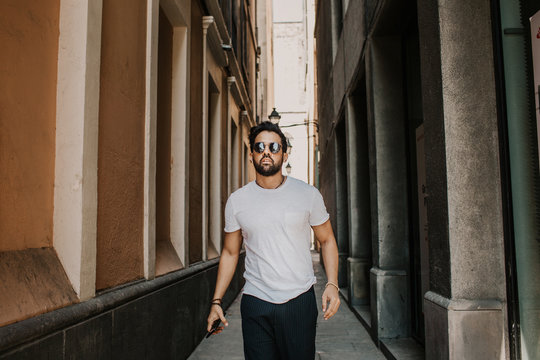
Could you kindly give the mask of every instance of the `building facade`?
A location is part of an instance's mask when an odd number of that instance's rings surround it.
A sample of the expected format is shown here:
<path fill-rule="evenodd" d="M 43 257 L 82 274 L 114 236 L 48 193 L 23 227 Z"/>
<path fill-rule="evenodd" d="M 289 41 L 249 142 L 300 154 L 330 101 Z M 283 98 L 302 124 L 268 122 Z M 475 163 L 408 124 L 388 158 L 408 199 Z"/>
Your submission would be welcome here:
<path fill-rule="evenodd" d="M 340 254 L 339 281 L 349 304 L 387 355 L 398 359 L 408 350 L 420 358 L 433 359 L 536 359 L 540 357 L 540 274 L 538 143 L 538 81 L 534 81 L 533 68 L 540 60 L 531 50 L 540 43 L 540 24 L 534 22 L 540 8 L 537 1 L 523 0 L 428 1 L 356 0 L 329 0 L 316 3 L 317 103 L 320 132 L 320 173 L 321 189 L 335 225 Z"/>
<path fill-rule="evenodd" d="M 255 177 L 248 165 L 248 131 L 260 115 L 256 106 L 258 78 L 273 75 L 257 74 L 256 2 L 244 0 L 197 0 L 83 1 L 57 0 L 44 3 L 29 1 L 4 1 L 0 6 L 0 43 L 3 48 L 0 58 L 0 359 L 31 358 L 161 358 L 187 358 L 203 337 L 223 239 L 223 213 L 227 195 Z M 224 302 L 230 304 L 242 286 L 242 260 Z"/>
<path fill-rule="evenodd" d="M 259 0 L 256 2 L 257 10 L 257 37 L 260 50 L 258 66 L 260 70 L 256 73 L 259 75 L 257 98 L 257 114 L 260 120 L 267 120 L 267 117 L 271 112 L 274 105 L 274 52 L 273 29 L 273 0 Z"/>
<path fill-rule="evenodd" d="M 313 47 L 314 11 L 314 0 L 274 0 L 273 21 L 275 71 L 274 75 L 275 93 L 275 106 L 281 117 L 280 126 L 287 137 L 291 146 L 288 161 L 285 166 L 287 174 L 311 184 L 315 184 L 315 158 L 317 139 L 317 121 L 314 115 L 314 51 Z"/>

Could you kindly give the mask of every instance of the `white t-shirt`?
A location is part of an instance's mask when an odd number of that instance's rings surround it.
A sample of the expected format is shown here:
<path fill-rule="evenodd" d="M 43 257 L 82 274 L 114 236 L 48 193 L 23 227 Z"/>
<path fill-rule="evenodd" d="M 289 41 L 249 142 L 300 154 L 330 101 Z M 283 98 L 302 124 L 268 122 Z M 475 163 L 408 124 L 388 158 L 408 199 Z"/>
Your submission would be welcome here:
<path fill-rule="evenodd" d="M 272 303 L 284 303 L 308 290 L 316 282 L 310 251 L 311 227 L 325 223 L 329 217 L 320 192 L 314 187 L 294 178 L 287 177 L 284 183 L 276 189 L 264 189 L 253 181 L 231 194 L 227 202 L 225 212 L 225 232 L 229 233 L 241 229 L 246 251 L 245 268 L 244 277 L 246 281 L 243 294 L 248 294 Z"/>

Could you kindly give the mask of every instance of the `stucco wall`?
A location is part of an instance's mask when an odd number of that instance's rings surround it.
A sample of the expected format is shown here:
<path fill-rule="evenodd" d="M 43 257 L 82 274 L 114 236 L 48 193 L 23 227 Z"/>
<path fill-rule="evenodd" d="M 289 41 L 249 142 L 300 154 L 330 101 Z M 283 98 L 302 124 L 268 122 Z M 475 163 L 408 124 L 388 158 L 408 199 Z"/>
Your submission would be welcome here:
<path fill-rule="evenodd" d="M 43 249 L 30 249 L 19 251 L 12 251 L 0 253 L 0 327 L 18 321 L 68 305 L 78 301 L 77 297 L 53 248 L 45 248 Z"/>
<path fill-rule="evenodd" d="M 329 146 L 327 147 L 327 151 L 321 153 L 320 168 L 320 191 L 324 199 L 327 211 L 329 212 L 331 222 L 335 228 L 337 221 L 337 209 L 335 192 L 336 194 L 335 154 L 334 138 Z"/>
<path fill-rule="evenodd" d="M 156 198 L 156 275 L 161 275 L 181 268 L 182 264 L 171 242 L 171 168 L 172 164 L 171 149 L 171 126 L 172 116 L 171 112 L 173 56 L 173 28 L 164 12 L 160 8 L 159 19 L 158 88 L 157 125 Z"/>
<path fill-rule="evenodd" d="M 0 2 L 0 41 L 2 47 L 0 54 L 0 190 L 0 251 L 45 247 L 52 246 L 53 226 L 53 202 L 55 139 L 56 85 L 59 26 L 59 0 L 44 2 L 7 0 Z"/>
<path fill-rule="evenodd" d="M 189 174 L 190 178 L 189 185 L 189 262 L 192 263 L 202 260 L 202 213 L 203 209 L 202 200 L 202 168 L 203 164 L 202 153 L 202 53 L 202 19 L 203 13 L 197 1 L 193 0 L 192 4 L 191 25 L 191 77 L 190 85 L 191 95 L 189 134 L 190 143 L 189 156 Z"/>
<path fill-rule="evenodd" d="M 444 116 L 442 98 L 441 50 L 439 36 L 438 8 L 436 4 L 430 1 L 420 0 L 418 4 L 419 31 L 420 43 L 422 86 L 423 92 L 429 95 L 423 97 L 423 106 L 425 133 L 426 163 L 426 184 L 429 191 L 429 199 L 427 203 L 429 218 L 430 276 L 430 290 L 449 298 L 451 297 L 450 256 L 449 237 L 447 184 L 445 151 Z"/>
<path fill-rule="evenodd" d="M 145 76 L 146 24 L 146 1 L 118 0 L 103 2 L 102 48 L 99 128 L 98 171 L 97 271 L 96 276 L 96 288 L 101 289 L 124 283 L 143 276 L 143 213 L 144 145 Z"/>
<path fill-rule="evenodd" d="M 157 132 L 156 195 L 157 199 L 156 214 L 156 236 L 157 240 L 170 239 L 170 198 L 171 184 L 170 180 L 171 168 L 171 97 L 172 63 L 172 27 L 170 23 L 162 10 L 160 10 L 159 21 L 158 90 L 157 125 Z"/>
<path fill-rule="evenodd" d="M 221 159 L 221 209 L 220 213 L 221 219 L 224 219 L 224 209 L 229 195 L 228 190 L 228 173 L 232 168 L 228 162 L 228 133 L 230 130 L 228 126 L 228 100 L 229 94 L 227 84 L 227 76 L 222 76 L 222 83 L 221 120 L 221 152 L 223 155 Z M 223 231 L 221 231 L 221 243 L 223 243 L 224 235 Z"/>
<path fill-rule="evenodd" d="M 331 97 L 326 95 L 332 87 L 330 76 L 333 64 L 331 29 L 332 24 L 331 19 L 331 1 L 318 1 L 317 22 L 315 30 L 315 35 L 317 39 L 317 70 L 316 68 L 318 85 L 317 89 L 318 91 L 317 97 L 322 104 L 326 99 Z M 321 111 L 319 115 L 323 115 Z"/>

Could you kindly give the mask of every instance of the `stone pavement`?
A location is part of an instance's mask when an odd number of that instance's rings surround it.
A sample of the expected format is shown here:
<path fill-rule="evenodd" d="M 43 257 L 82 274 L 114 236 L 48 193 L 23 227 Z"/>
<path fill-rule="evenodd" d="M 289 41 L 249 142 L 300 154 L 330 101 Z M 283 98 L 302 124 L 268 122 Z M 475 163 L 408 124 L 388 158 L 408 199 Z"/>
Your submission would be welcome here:
<path fill-rule="evenodd" d="M 321 295 L 327 280 L 319 260 L 319 253 L 313 253 L 314 268 L 317 279 L 315 289 L 319 310 L 316 341 L 316 360 L 350 360 L 355 359 L 368 360 L 384 360 L 385 358 L 380 350 L 376 347 L 368 333 L 342 299 L 342 304 L 337 314 L 329 320 L 325 321 L 322 317 Z M 188 360 L 239 360 L 244 359 L 241 327 L 240 306 L 241 295 L 239 295 L 227 311 L 227 318 L 229 325 L 222 333 L 203 340 Z"/>

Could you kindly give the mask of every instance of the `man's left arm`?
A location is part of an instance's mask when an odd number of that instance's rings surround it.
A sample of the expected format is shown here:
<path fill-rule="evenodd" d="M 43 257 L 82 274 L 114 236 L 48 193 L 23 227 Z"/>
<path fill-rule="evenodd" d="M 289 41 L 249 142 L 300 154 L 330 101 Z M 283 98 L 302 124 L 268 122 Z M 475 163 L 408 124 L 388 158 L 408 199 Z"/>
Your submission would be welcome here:
<path fill-rule="evenodd" d="M 338 289 L 338 248 L 331 225 L 330 220 L 327 220 L 326 222 L 320 225 L 312 227 L 315 235 L 320 244 L 325 268 L 328 281 L 325 288 L 322 298 L 322 309 L 324 313 L 324 319 L 327 320 L 333 316 L 337 311 L 340 305 L 340 301 Z"/>

